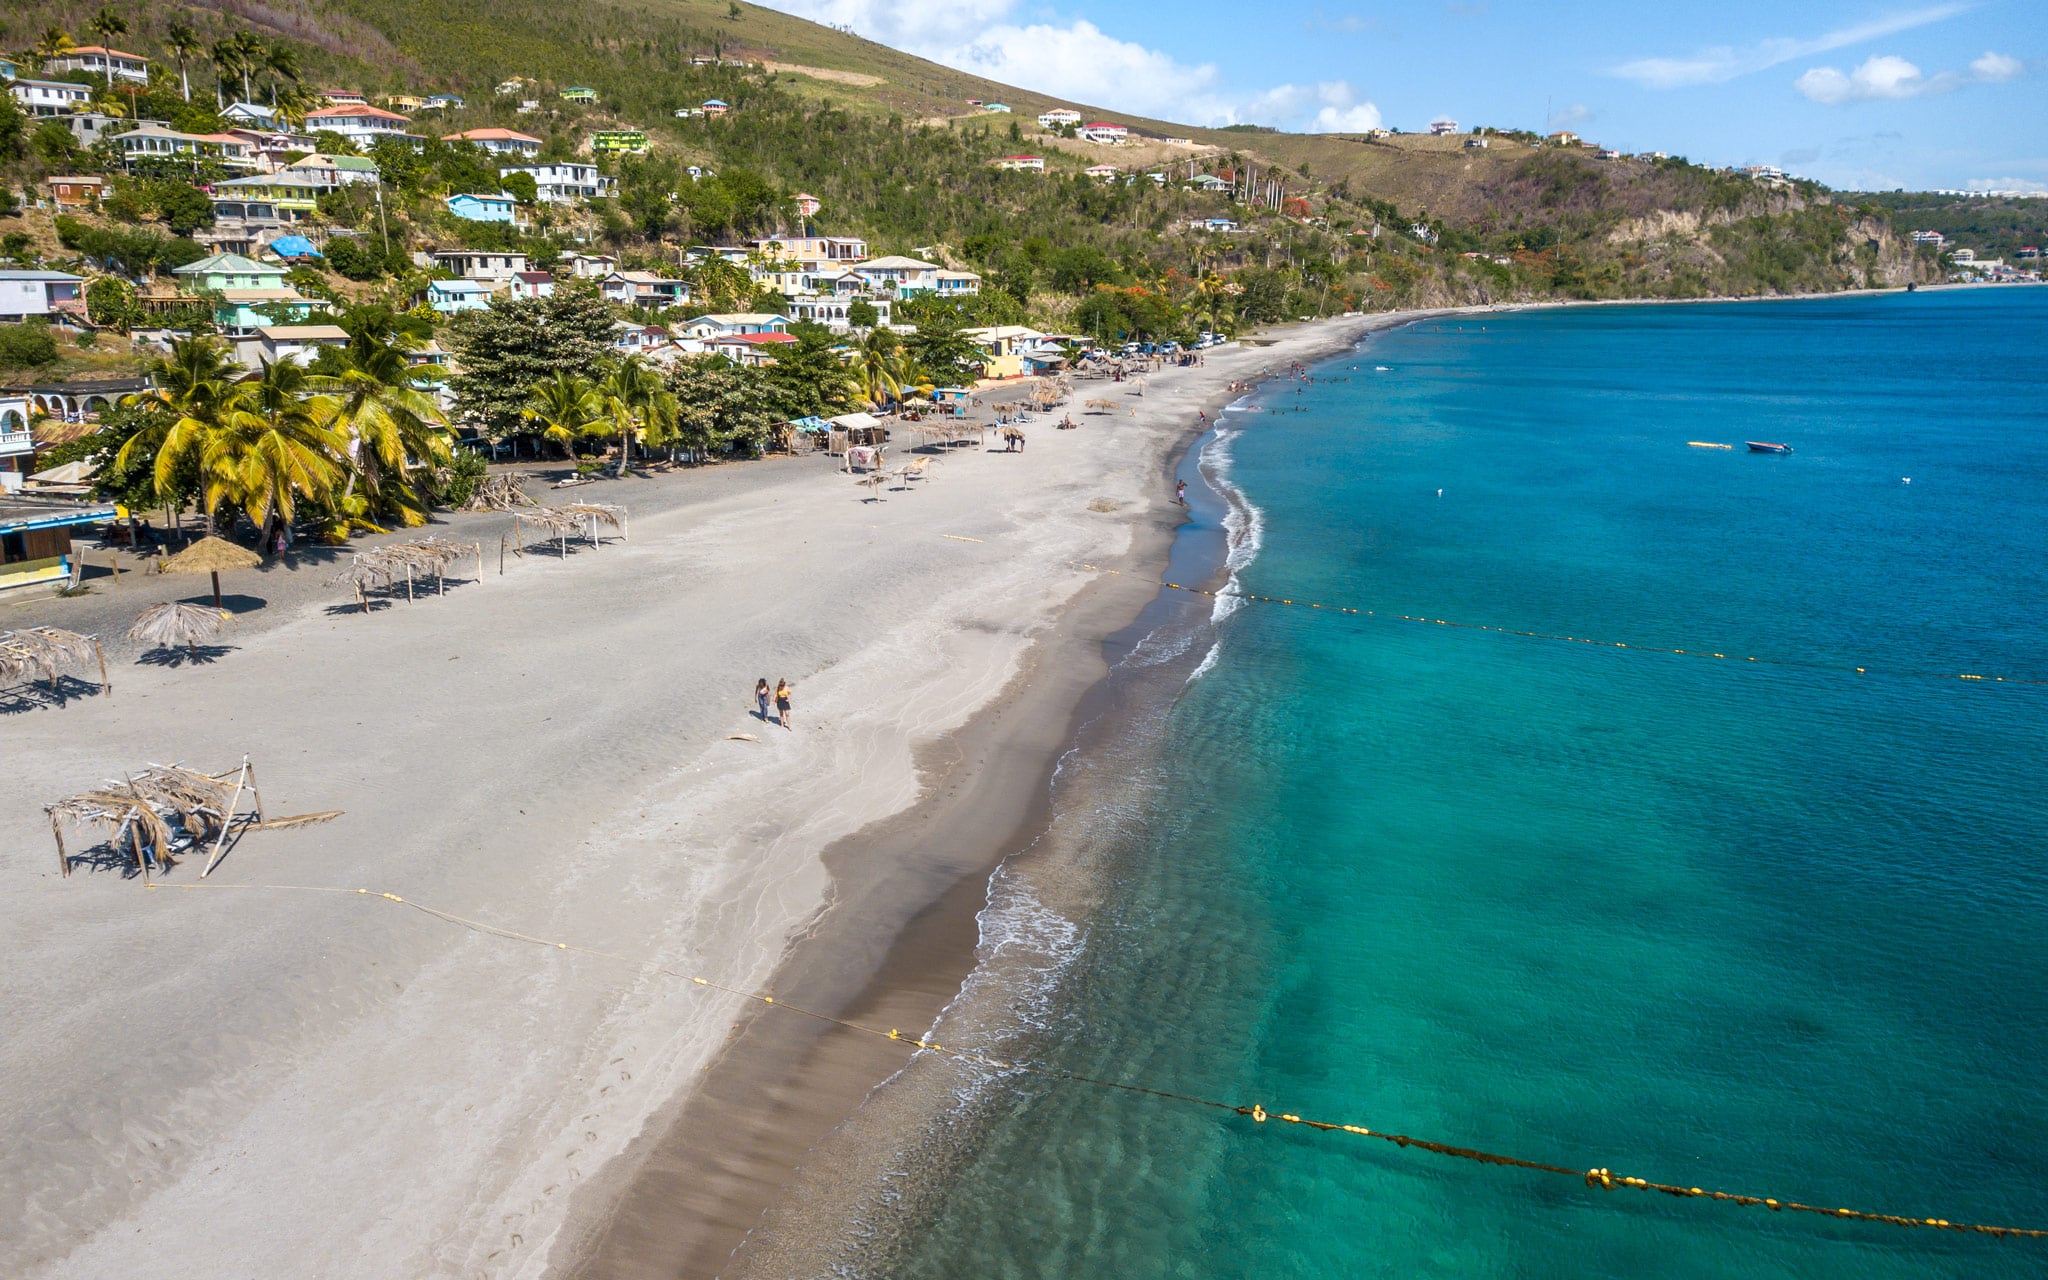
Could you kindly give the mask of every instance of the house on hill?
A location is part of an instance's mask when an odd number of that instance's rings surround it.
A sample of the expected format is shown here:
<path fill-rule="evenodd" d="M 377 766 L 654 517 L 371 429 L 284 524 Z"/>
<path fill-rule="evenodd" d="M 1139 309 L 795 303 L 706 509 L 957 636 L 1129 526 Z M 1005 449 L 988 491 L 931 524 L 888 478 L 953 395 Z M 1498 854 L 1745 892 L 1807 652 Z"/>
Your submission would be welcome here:
<path fill-rule="evenodd" d="M 1576 133 L 1569 131 L 1557 131 L 1548 135 L 1546 140 L 1550 145 L 1567 147 L 1580 145 L 1581 139 Z"/>
<path fill-rule="evenodd" d="M 788 318 L 774 313 L 719 313 L 697 317 L 686 324 L 684 331 L 688 336 L 706 341 L 728 337 L 787 333 Z"/>
<path fill-rule="evenodd" d="M 683 280 L 667 278 L 652 272 L 634 270 L 613 272 L 601 282 L 600 291 L 607 300 L 621 305 L 660 310 L 689 304 L 692 295 L 689 284 Z"/>
<path fill-rule="evenodd" d="M 1189 180 L 1189 186 L 1207 192 L 1218 193 L 1227 192 L 1232 189 L 1232 183 L 1216 175 L 1203 173 Z"/>
<path fill-rule="evenodd" d="M 512 276 L 509 286 L 510 297 L 516 300 L 540 299 L 553 296 L 556 282 L 550 273 L 539 271 L 519 271 Z"/>
<path fill-rule="evenodd" d="M 309 112 L 305 118 L 305 128 L 310 132 L 330 131 L 339 134 L 360 148 L 367 148 L 381 138 L 405 136 L 409 121 L 405 116 L 368 105 L 337 105 Z"/>
<path fill-rule="evenodd" d="M 792 203 L 800 217 L 807 218 L 815 216 L 822 207 L 822 201 L 816 196 L 806 192 L 798 192 L 791 197 Z"/>
<path fill-rule="evenodd" d="M 724 356 L 735 363 L 745 366 L 759 366 L 773 363 L 778 348 L 794 344 L 798 339 L 782 331 L 761 332 L 720 335 L 701 339 L 707 351 Z"/>
<path fill-rule="evenodd" d="M 1454 135 L 1459 131 L 1457 121 L 1447 117 L 1438 117 L 1430 122 L 1429 129 L 1430 134 L 1434 136 L 1443 136 Z"/>
<path fill-rule="evenodd" d="M 703 116 L 713 118 L 722 117 L 729 114 L 731 108 L 728 103 L 714 98 L 703 102 L 699 109 Z"/>
<path fill-rule="evenodd" d="M 562 255 L 562 261 L 569 269 L 572 277 L 578 279 L 604 279 L 617 269 L 617 258 L 612 255 L 571 252 Z"/>
<path fill-rule="evenodd" d="M 456 217 L 471 221 L 516 224 L 516 200 L 510 194 L 500 192 L 495 194 L 464 193 L 447 196 L 445 200 L 449 213 Z"/>
<path fill-rule="evenodd" d="M 1045 172 L 1045 161 L 1043 157 L 1034 155 L 1013 155 L 999 158 L 989 163 L 999 170 Z"/>
<path fill-rule="evenodd" d="M 82 111 L 90 104 L 92 91 L 88 86 L 75 83 L 22 78 L 10 81 L 7 88 L 23 113 L 32 117 L 51 117 L 68 115 L 75 111 Z"/>
<path fill-rule="evenodd" d="M 1011 108 L 1006 104 L 999 102 L 985 102 L 981 105 L 981 109 L 984 113 L 1001 114 L 1011 114 Z"/>
<path fill-rule="evenodd" d="M 82 312 L 81 290 L 84 282 L 82 277 L 60 271 L 40 270 L 0 270 L 0 321 L 20 322 L 34 318 L 49 318 L 69 312 Z"/>
<path fill-rule="evenodd" d="M 228 168 L 247 172 L 261 167 L 254 144 L 234 134 L 188 134 L 159 125 L 148 124 L 114 136 L 130 169 L 140 161 L 150 159 L 175 159 L 196 163 L 202 160 L 215 161 Z"/>
<path fill-rule="evenodd" d="M 97 176 L 79 175 L 75 176 L 52 176 L 44 181 L 53 203 L 59 211 L 72 210 L 89 210 L 97 207 L 107 188 L 107 179 Z"/>
<path fill-rule="evenodd" d="M 1093 122 L 1079 128 L 1076 136 L 1083 140 L 1103 145 L 1117 145 L 1127 142 L 1129 135 L 1128 127 L 1109 122 Z"/>
<path fill-rule="evenodd" d="M 366 157 L 350 156 L 328 156 L 315 153 L 304 156 L 271 176 L 298 178 L 325 191 L 360 183 L 376 184 L 381 176 L 375 162 Z"/>
<path fill-rule="evenodd" d="M 356 107 L 368 105 L 368 99 L 364 94 L 354 90 L 336 89 L 327 89 L 320 92 L 319 97 L 330 106 L 349 106 Z"/>
<path fill-rule="evenodd" d="M 1117 166 L 1108 164 L 1100 164 L 1087 167 L 1083 173 L 1094 180 L 1105 182 L 1112 182 L 1121 176 L 1121 171 Z"/>
<path fill-rule="evenodd" d="M 552 162 L 505 166 L 499 168 L 501 179 L 517 173 L 526 173 L 534 178 L 538 202 L 544 203 L 571 203 L 579 199 L 591 199 L 616 196 L 617 178 L 602 173 L 595 164 L 572 162 Z"/>
<path fill-rule="evenodd" d="M 891 255 L 865 261 L 854 266 L 852 271 L 866 282 L 870 288 L 904 294 L 931 291 L 937 287 L 939 265 L 900 255 Z"/>
<path fill-rule="evenodd" d="M 526 253 L 498 250 L 480 250 L 458 249 L 437 251 L 429 256 L 434 269 L 446 271 L 463 278 L 492 285 L 503 284 L 529 269 Z"/>
<path fill-rule="evenodd" d="M 216 292 L 219 296 L 213 320 L 223 330 L 236 335 L 252 334 L 259 328 L 304 318 L 316 305 L 286 284 L 284 267 L 256 261 L 240 254 L 222 253 L 173 269 L 181 293 Z"/>
<path fill-rule="evenodd" d="M 542 147 L 542 139 L 501 127 L 485 127 L 441 136 L 444 142 L 465 142 L 476 145 L 493 154 L 530 158 L 536 156 Z"/>
<path fill-rule="evenodd" d="M 590 144 L 594 154 L 644 154 L 648 148 L 648 138 L 644 131 L 635 129 L 595 130 L 590 136 Z"/>
<path fill-rule="evenodd" d="M 250 102 L 238 101 L 231 104 L 220 112 L 220 117 L 234 125 L 243 125 L 262 130 L 272 130 L 284 127 L 284 123 L 273 108 Z"/>
<path fill-rule="evenodd" d="M 1083 118 L 1078 111 L 1065 108 L 1056 108 L 1046 111 L 1037 117 L 1038 124 L 1043 128 L 1052 129 L 1078 125 Z"/>
<path fill-rule="evenodd" d="M 560 91 L 558 96 L 563 101 L 594 106 L 598 99 L 595 89 L 584 86 L 574 86 Z"/>
<path fill-rule="evenodd" d="M 429 95 L 422 109 L 427 110 L 461 110 L 465 105 L 465 101 L 460 95 L 446 94 Z"/>
<path fill-rule="evenodd" d="M 92 45 L 76 47 L 44 61 L 44 70 L 48 72 L 69 71 L 83 72 L 106 76 L 110 82 L 121 80 L 147 85 L 149 59 L 141 55 L 110 49 L 103 46 Z"/>
<path fill-rule="evenodd" d="M 490 309 L 491 287 L 480 282 L 465 280 L 436 280 L 429 282 L 425 294 L 427 305 L 437 312 L 449 315 Z"/>

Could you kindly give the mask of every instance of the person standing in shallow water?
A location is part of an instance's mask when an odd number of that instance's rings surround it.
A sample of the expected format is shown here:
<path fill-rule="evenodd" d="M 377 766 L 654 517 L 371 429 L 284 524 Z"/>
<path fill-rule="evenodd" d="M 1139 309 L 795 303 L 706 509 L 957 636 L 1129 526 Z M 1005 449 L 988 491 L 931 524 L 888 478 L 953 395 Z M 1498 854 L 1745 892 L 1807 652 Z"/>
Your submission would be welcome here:
<path fill-rule="evenodd" d="M 759 718 L 764 722 L 770 720 L 770 705 L 771 695 L 767 680 L 763 677 L 758 679 L 754 692 L 757 700 Z"/>
<path fill-rule="evenodd" d="M 791 702 L 793 689 L 785 679 L 779 679 L 774 696 L 775 705 L 779 714 L 779 721 L 785 729 L 791 729 Z"/>

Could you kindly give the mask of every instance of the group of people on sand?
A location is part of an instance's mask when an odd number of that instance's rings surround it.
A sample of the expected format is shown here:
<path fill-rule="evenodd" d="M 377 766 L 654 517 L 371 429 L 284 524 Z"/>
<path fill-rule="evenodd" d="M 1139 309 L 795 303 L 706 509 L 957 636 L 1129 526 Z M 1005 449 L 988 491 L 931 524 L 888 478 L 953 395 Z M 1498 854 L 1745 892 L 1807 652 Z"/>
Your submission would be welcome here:
<path fill-rule="evenodd" d="M 772 693 L 766 677 L 758 678 L 755 690 L 759 717 L 764 722 L 769 722 L 771 697 L 776 711 L 775 721 L 787 730 L 792 728 L 791 720 L 793 688 L 786 679 L 779 679 Z"/>

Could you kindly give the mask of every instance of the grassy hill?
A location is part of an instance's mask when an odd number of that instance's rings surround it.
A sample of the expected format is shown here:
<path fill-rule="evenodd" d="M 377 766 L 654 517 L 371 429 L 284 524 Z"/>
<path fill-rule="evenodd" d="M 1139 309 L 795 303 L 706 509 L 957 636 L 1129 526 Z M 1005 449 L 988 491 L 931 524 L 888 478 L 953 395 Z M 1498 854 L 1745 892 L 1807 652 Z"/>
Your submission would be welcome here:
<path fill-rule="evenodd" d="M 1122 327 L 1164 294 L 1183 317 L 1262 319 L 1329 309 L 1551 297 L 1693 296 L 1902 284 L 1924 266 L 1896 242 L 1882 208 L 1845 206 L 1811 184 L 1779 189 L 1675 161 L 1615 160 L 1496 135 L 1480 150 L 1460 136 L 1371 138 L 1192 128 L 1002 85 L 779 12 L 724 0 L 435 0 L 196 0 L 182 8 L 116 4 L 132 29 L 115 42 L 163 61 L 169 22 L 190 21 L 205 44 L 244 30 L 295 51 L 302 88 L 351 87 L 376 95 L 460 92 L 468 106 L 427 123 L 438 131 L 504 124 L 545 137 L 551 157 L 584 152 L 595 128 L 645 128 L 655 154 L 617 163 L 623 196 L 614 210 L 546 217 L 529 247 L 542 259 L 573 237 L 598 237 L 630 260 L 673 263 L 682 244 L 755 235 L 792 222 L 788 195 L 802 189 L 825 199 L 818 228 L 869 235 L 880 251 L 917 251 L 984 272 L 991 284 L 978 317 Z M 395 187 L 397 232 L 409 246 L 493 241 L 506 233 L 441 216 L 434 193 L 491 172 L 476 159 L 436 152 Z M 0 44 L 23 49 L 57 26 L 85 44 L 97 4 L 20 0 L 8 10 Z M 1135 145 L 1107 149 L 1045 133 L 1034 117 L 1059 104 L 1131 126 Z M 1240 183 L 1255 175 L 1275 200 L 1236 201 L 1184 185 L 1198 172 Z M 540 110 L 523 115 L 492 87 L 515 76 L 531 79 Z M 1016 150 L 1047 156 L 1045 175 L 995 172 L 988 162 Z M 726 120 L 677 119 L 673 112 L 716 95 L 737 107 Z M 196 98 L 211 106 L 215 75 L 204 54 L 191 68 Z M 1079 171 L 1105 161 L 1138 177 L 1105 187 Z M 370 230 L 369 207 L 326 209 L 336 225 Z M 573 84 L 596 90 L 596 108 L 570 107 L 556 93 Z M 47 170 L 31 154 L 8 170 L 16 185 Z M 1241 223 L 1231 235 L 1188 228 L 1207 217 Z M 1005 101 L 1012 114 L 984 115 L 969 100 Z M 259 70 L 257 97 L 289 79 Z M 690 163 L 718 170 L 717 180 L 691 182 Z"/>

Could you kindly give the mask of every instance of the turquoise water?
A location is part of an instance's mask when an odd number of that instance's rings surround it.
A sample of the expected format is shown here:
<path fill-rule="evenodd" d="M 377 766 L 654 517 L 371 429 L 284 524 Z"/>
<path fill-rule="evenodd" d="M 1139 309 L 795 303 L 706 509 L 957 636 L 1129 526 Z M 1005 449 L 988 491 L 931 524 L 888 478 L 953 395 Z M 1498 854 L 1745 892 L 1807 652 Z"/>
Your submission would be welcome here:
<path fill-rule="evenodd" d="M 1163 699 L 1145 764 L 1106 762 L 1068 832 L 1107 883 L 1027 1045 L 1033 1057 L 1075 1071 L 1655 1180 L 1915 1215 L 2048 1227 L 2048 784 L 2048 687 L 1972 685 L 1923 675 L 1964 670 L 2048 679 L 2048 405 L 2037 362 L 2048 346 L 2048 290 L 1761 305 L 1581 309 L 1425 323 L 1257 395 L 1218 460 L 1261 519 L 1243 590 L 1544 632 L 1794 660 L 1815 667 L 1733 664 L 1251 604 L 1220 621 L 1209 668 Z M 1101 1090 L 1021 1081 L 1008 1091 L 895 1274 L 910 1276 L 2020 1277 L 2048 1272 L 2048 1243 L 1999 1242 L 1620 1192 Z M 1221 505 L 1203 501 L 1183 547 L 1214 546 Z M 1789 458 L 1741 452 L 1750 437 L 1794 443 Z"/>

